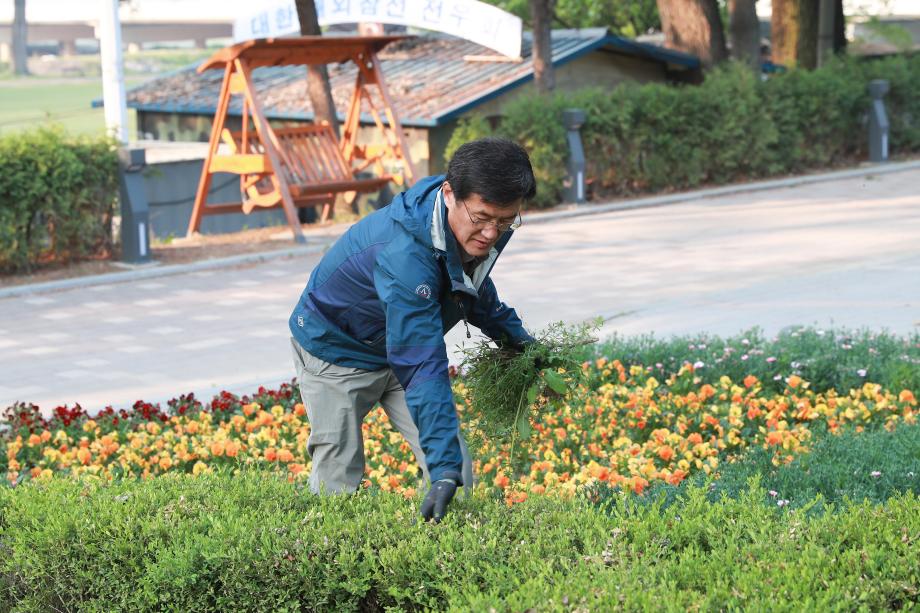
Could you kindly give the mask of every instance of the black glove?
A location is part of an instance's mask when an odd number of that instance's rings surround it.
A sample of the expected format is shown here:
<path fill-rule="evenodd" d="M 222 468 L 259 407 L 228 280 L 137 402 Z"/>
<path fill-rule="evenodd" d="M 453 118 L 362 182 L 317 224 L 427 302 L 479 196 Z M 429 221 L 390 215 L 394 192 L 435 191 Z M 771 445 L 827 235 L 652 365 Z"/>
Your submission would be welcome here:
<path fill-rule="evenodd" d="M 433 519 L 436 524 L 444 517 L 448 505 L 455 495 L 458 483 L 454 478 L 444 478 L 433 483 L 421 505 L 420 511 L 425 522 Z"/>

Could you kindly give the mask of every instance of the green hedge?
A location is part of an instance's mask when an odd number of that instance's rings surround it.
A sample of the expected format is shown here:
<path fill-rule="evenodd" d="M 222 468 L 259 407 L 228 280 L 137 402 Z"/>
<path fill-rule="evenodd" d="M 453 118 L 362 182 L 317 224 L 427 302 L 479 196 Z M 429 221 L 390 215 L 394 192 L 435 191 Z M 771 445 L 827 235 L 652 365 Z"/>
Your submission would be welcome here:
<path fill-rule="evenodd" d="M 612 90 L 589 89 L 569 94 L 519 99 L 507 106 L 497 133 L 516 140 L 529 149 L 539 182 L 538 207 L 559 203 L 564 178 L 567 147 L 561 121 L 561 109 L 574 106 L 587 110 L 587 122 L 581 130 L 591 178 L 599 195 L 623 195 L 650 191 L 675 190 L 827 167 L 866 157 L 866 116 L 869 104 L 868 82 L 879 77 L 892 82 L 886 101 L 891 127 L 891 152 L 908 153 L 920 151 L 920 55 L 870 61 L 842 60 L 815 71 L 794 70 L 763 81 L 745 68 L 732 64 L 710 73 L 700 86 L 684 86 L 623 84 Z M 490 133 L 489 124 L 478 117 L 461 122 L 445 152 L 448 158 L 463 141 Z"/>
<path fill-rule="evenodd" d="M 915 607 L 920 604 L 917 541 L 920 530 L 920 502 L 912 493 L 893 497 L 883 506 L 847 503 L 835 513 L 816 514 L 761 504 L 765 491 L 755 482 L 737 498 L 708 502 L 705 489 L 693 488 L 679 504 L 637 506 L 626 497 L 615 498 L 607 509 L 583 500 L 559 501 L 540 496 L 510 508 L 488 498 L 459 499 L 441 525 L 415 523 L 418 500 L 407 501 L 395 495 L 363 492 L 355 496 L 318 498 L 276 478 L 247 472 L 237 475 L 164 478 L 108 484 L 61 480 L 0 490 L 0 596 L 3 610 L 22 611 L 204 611 L 495 610 L 499 611 L 654 610 L 871 610 Z"/>
<path fill-rule="evenodd" d="M 59 128 L 42 128 L 37 130 L 0 137 L 0 264 L 0 272 L 22 272 L 45 263 L 62 262 L 107 255 L 112 250 L 112 221 L 117 193 L 117 154 L 113 141 L 106 138 L 79 138 L 69 136 Z"/>

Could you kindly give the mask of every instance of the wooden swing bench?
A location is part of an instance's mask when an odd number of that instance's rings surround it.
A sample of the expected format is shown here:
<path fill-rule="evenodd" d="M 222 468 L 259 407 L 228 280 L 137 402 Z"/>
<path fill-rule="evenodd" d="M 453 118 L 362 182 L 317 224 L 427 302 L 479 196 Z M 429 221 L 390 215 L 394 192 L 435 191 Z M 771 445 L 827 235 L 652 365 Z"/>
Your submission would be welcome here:
<path fill-rule="evenodd" d="M 339 193 L 349 205 L 359 193 L 375 192 L 391 181 L 403 184 L 412 182 L 412 169 L 402 129 L 393 111 L 375 53 L 386 44 L 403 37 L 303 37 L 249 41 L 221 50 L 200 67 L 199 71 L 222 67 L 225 74 L 211 135 L 208 155 L 205 161 L 188 230 L 189 237 L 197 232 L 203 215 L 243 212 L 247 215 L 257 208 L 282 208 L 297 241 L 304 242 L 295 207 L 322 206 L 321 220 L 326 222 Z M 295 64 L 317 64 L 350 60 L 358 66 L 357 79 L 340 141 L 327 123 L 277 128 L 271 126 L 266 119 L 252 83 L 251 70 L 256 67 Z M 240 176 L 241 202 L 216 204 L 205 203 L 214 173 L 232 173 Z M 363 101 L 367 102 L 384 144 L 360 146 L 356 143 Z M 234 131 L 224 128 L 232 95 L 243 95 L 242 130 Z M 402 162 L 403 172 L 395 175 L 384 172 L 383 157 Z M 385 125 L 369 92 L 370 85 L 377 86 L 387 121 Z M 372 164 L 378 172 L 375 177 L 358 176 Z"/>
<path fill-rule="evenodd" d="M 321 223 L 328 219 L 336 194 L 343 193 L 348 204 L 357 194 L 377 191 L 394 178 L 389 174 L 367 178 L 357 178 L 340 151 L 338 143 L 329 124 L 273 129 L 281 146 L 279 150 L 282 171 L 295 207 L 322 205 Z M 224 128 L 221 135 L 223 141 L 233 153 L 233 157 L 216 156 L 212 161 L 211 170 L 241 174 L 242 212 L 248 214 L 256 207 L 275 207 L 284 202 L 280 190 L 271 184 L 272 165 L 257 134 L 248 134 L 249 142 L 245 142 L 242 131 L 232 132 Z M 250 149 L 255 153 L 242 153 Z"/>

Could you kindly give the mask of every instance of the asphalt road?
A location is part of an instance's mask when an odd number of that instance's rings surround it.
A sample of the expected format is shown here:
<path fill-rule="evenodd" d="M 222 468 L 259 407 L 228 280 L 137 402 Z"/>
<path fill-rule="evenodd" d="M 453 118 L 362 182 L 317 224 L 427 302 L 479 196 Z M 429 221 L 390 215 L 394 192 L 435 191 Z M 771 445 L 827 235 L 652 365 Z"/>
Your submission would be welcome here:
<path fill-rule="evenodd" d="M 725 335 L 758 325 L 770 335 L 791 324 L 883 328 L 899 333 L 920 332 L 920 169 L 701 200 L 661 207 L 592 215 L 537 224 L 525 222 L 492 272 L 501 297 L 516 308 L 529 328 L 538 329 L 553 321 L 577 321 L 600 316 L 606 320 L 601 335 L 653 333 L 663 336 L 704 331 Z M 20 399 L 36 403 L 46 412 L 60 404 L 80 402 L 87 409 L 130 406 L 135 400 L 162 401 L 189 391 L 206 398 L 224 388 L 241 394 L 294 377 L 286 319 L 319 256 L 304 256 L 249 265 L 11 298 L 0 299 L 0 408 Z M 458 343 L 464 339 L 462 325 L 447 336 L 451 354 L 456 360 Z"/>

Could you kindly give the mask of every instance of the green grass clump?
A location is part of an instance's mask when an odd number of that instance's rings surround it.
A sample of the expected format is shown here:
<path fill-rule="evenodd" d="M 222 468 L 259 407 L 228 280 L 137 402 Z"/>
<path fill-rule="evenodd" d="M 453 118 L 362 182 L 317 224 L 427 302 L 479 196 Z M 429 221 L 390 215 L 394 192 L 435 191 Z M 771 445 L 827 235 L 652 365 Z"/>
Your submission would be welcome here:
<path fill-rule="evenodd" d="M 920 502 L 912 493 L 892 498 L 884 505 L 845 503 L 836 514 L 810 515 L 803 510 L 759 504 L 767 493 L 754 482 L 736 497 L 710 502 L 705 489 L 691 488 L 677 504 L 635 507 L 624 494 L 603 510 L 585 501 L 536 497 L 512 506 L 482 496 L 456 499 L 441 525 L 415 521 L 419 501 L 367 490 L 352 496 L 316 497 L 293 483 L 255 471 L 110 482 L 57 479 L 0 490 L 0 611 L 227 611 L 308 611 L 449 610 L 453 611 L 700 610 L 866 610 L 915 608 L 920 604 L 917 536 L 920 532 Z"/>
<path fill-rule="evenodd" d="M 530 436 L 530 419 L 540 403 L 572 393 L 584 378 L 582 365 L 587 353 L 586 346 L 595 341 L 596 322 L 568 325 L 558 322 L 535 334 L 536 342 L 527 345 L 519 352 L 493 346 L 490 341 L 483 341 L 467 350 L 460 368 L 463 381 L 469 392 L 469 414 L 476 422 L 477 431 L 494 442 L 505 441 L 519 433 L 524 439 Z"/>

